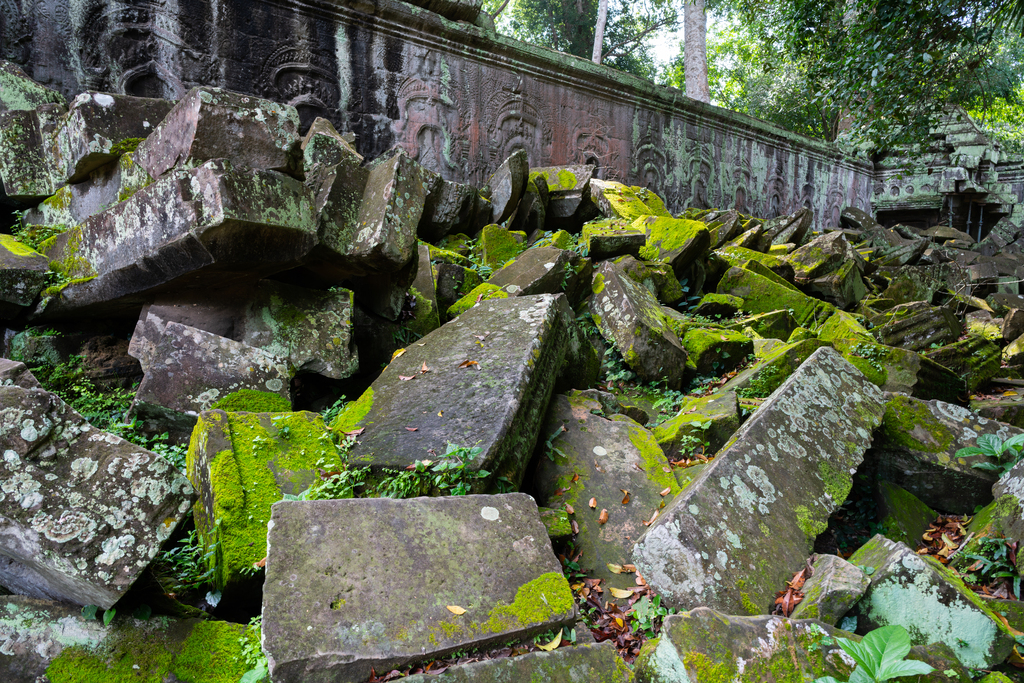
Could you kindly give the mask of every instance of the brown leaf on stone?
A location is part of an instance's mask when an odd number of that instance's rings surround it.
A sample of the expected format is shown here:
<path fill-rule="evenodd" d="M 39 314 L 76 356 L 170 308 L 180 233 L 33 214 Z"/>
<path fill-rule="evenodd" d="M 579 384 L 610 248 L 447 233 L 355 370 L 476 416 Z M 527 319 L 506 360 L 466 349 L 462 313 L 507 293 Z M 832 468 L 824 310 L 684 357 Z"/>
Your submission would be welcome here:
<path fill-rule="evenodd" d="M 420 373 L 426 373 L 430 371 L 425 362 L 423 362 L 421 366 Z"/>
<path fill-rule="evenodd" d="M 636 572 L 636 567 L 632 564 L 625 564 L 621 566 L 624 573 L 632 573 Z"/>
<path fill-rule="evenodd" d="M 399 379 L 402 381 L 407 381 L 415 379 L 415 376 L 405 376 L 399 375 Z"/>
<path fill-rule="evenodd" d="M 568 515 L 573 515 L 575 511 L 573 506 L 569 504 L 565 504 L 565 510 Z"/>
<path fill-rule="evenodd" d="M 659 514 L 659 510 L 656 510 L 650 520 L 644 520 L 643 522 L 644 526 L 648 526 L 654 522 L 657 518 Z"/>
<path fill-rule="evenodd" d="M 418 428 L 412 427 L 405 427 L 406 431 L 413 432 L 418 431 Z"/>
<path fill-rule="evenodd" d="M 462 615 L 466 613 L 465 609 L 459 606 L 450 605 L 446 607 L 449 611 L 456 615 Z"/>
<path fill-rule="evenodd" d="M 471 360 L 465 360 L 457 367 L 462 368 L 466 368 L 474 366 L 479 366 L 479 362 Z"/>
<path fill-rule="evenodd" d="M 666 488 L 659 492 L 661 496 L 665 496 L 667 495 L 671 492 L 671 488 L 670 487 L 666 487 Z"/>
<path fill-rule="evenodd" d="M 589 500 L 588 504 L 591 509 L 596 509 L 596 505 L 597 505 L 595 496 L 593 497 Z"/>
<path fill-rule="evenodd" d="M 627 490 L 621 489 L 619 490 L 623 492 L 624 496 L 622 500 L 622 505 L 626 505 L 629 503 L 630 499 L 630 494 Z"/>
<path fill-rule="evenodd" d="M 362 434 L 365 430 L 365 428 L 359 428 L 359 429 L 343 432 L 347 436 L 358 436 Z"/>
<path fill-rule="evenodd" d="M 260 560 L 253 565 L 254 567 L 263 568 L 266 566 L 267 558 L 266 556 Z"/>
<path fill-rule="evenodd" d="M 602 525 L 608 522 L 609 516 L 607 509 L 602 509 L 599 516 L 598 521 Z"/>
<path fill-rule="evenodd" d="M 571 481 L 574 483 L 578 481 L 580 477 L 580 476 L 578 473 L 574 473 L 574 475 Z"/>
<path fill-rule="evenodd" d="M 571 525 L 572 533 L 574 534 L 578 534 L 579 532 L 579 526 L 576 520 L 574 519 L 575 520 L 571 520 Z"/>

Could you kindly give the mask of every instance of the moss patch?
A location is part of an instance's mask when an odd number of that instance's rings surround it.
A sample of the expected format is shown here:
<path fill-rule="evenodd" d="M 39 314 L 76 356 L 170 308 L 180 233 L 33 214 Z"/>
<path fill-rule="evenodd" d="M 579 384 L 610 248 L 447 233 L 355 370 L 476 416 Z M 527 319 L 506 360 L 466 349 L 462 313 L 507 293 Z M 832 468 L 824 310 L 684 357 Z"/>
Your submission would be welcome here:
<path fill-rule="evenodd" d="M 229 412 L 287 412 L 291 410 L 291 405 L 289 400 L 277 394 L 249 389 L 241 389 L 225 396 L 213 404 L 210 409 L 217 409 Z"/>

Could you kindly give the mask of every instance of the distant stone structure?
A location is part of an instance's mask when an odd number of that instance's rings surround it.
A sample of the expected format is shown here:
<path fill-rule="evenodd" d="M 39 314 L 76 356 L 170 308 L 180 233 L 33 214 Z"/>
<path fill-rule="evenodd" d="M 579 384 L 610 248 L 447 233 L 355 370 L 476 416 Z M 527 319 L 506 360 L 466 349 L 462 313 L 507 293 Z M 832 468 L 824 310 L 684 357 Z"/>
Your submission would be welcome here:
<path fill-rule="evenodd" d="M 829 145 L 787 132 L 756 119 L 692 101 L 682 93 L 577 58 L 512 40 L 485 28 L 395 0 L 223 0 L 218 3 L 188 0 L 171 3 L 143 0 L 0 0 L 0 56 L 20 63 L 31 77 L 69 96 L 87 89 L 177 99 L 195 85 L 219 86 L 296 106 L 306 127 L 317 115 L 330 119 L 340 131 L 354 133 L 358 151 L 371 159 L 396 145 L 444 178 L 481 185 L 515 149 L 526 149 L 531 167 L 587 162 L 599 165 L 598 175 L 663 192 L 669 209 L 725 207 L 768 218 L 806 207 L 813 209 L 816 225 L 835 225 L 844 206 L 871 210 L 872 163 L 848 158 Z M 476 0 L 427 0 L 421 3 L 457 19 L 479 13 Z"/>

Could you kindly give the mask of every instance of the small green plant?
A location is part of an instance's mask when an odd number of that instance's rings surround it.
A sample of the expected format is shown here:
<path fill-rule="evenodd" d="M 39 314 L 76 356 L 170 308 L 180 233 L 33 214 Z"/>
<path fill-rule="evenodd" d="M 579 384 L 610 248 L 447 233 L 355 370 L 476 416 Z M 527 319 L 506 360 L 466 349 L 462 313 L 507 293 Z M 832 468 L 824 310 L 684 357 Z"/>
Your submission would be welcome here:
<path fill-rule="evenodd" d="M 1004 537 L 980 537 L 978 541 L 978 552 L 967 554 L 966 558 L 974 561 L 969 567 L 963 577 L 966 582 L 972 584 L 991 584 L 1006 580 L 1011 582 L 1013 594 L 1019 601 L 1020 597 L 1021 578 L 1015 566 L 1016 556 L 1015 544 Z"/>
<path fill-rule="evenodd" d="M 211 582 L 214 574 L 214 559 L 217 549 L 214 545 L 204 553 L 195 529 L 192 529 L 187 536 L 179 541 L 177 545 L 160 552 L 155 559 L 153 575 L 166 593 L 175 593 L 195 590 Z"/>
<path fill-rule="evenodd" d="M 605 354 L 602 364 L 602 368 L 604 372 L 604 378 L 606 382 L 615 382 L 630 381 L 636 378 L 636 374 L 627 368 L 622 357 L 616 349 L 610 348 Z"/>
<path fill-rule="evenodd" d="M 866 343 L 858 343 L 851 348 L 852 354 L 865 360 L 880 373 L 885 373 L 885 368 L 881 362 L 887 357 L 887 352 L 883 346 Z"/>
<path fill-rule="evenodd" d="M 740 389 L 737 393 L 740 398 L 766 398 L 772 394 L 786 378 L 784 370 L 777 365 L 768 365 L 761 369 L 751 380 L 747 387 Z"/>
<path fill-rule="evenodd" d="M 836 638 L 836 643 L 858 664 L 848 678 L 848 683 L 882 683 L 899 677 L 930 674 L 935 669 L 922 661 L 905 660 L 911 649 L 910 636 L 904 627 L 895 625 L 875 629 L 869 633 L 859 642 L 844 638 Z M 817 678 L 815 683 L 840 683 L 836 678 L 829 676 Z"/>
<path fill-rule="evenodd" d="M 994 434 L 983 434 L 978 437 L 976 446 L 967 447 L 959 449 L 956 454 L 958 458 L 978 455 L 982 455 L 996 460 L 996 463 L 983 461 L 971 464 L 973 468 L 996 472 L 1000 477 L 1010 470 L 1020 461 L 1024 447 L 1024 434 L 1019 434 L 1004 441 Z"/>
<path fill-rule="evenodd" d="M 630 617 L 634 624 L 634 630 L 642 631 L 647 638 L 654 638 L 660 630 L 661 622 L 665 616 L 676 613 L 675 609 L 671 610 L 660 605 L 660 595 L 656 595 L 652 598 L 645 595 L 634 604 Z"/>
<path fill-rule="evenodd" d="M 250 668 L 240 679 L 240 683 L 256 683 L 267 680 L 269 675 L 268 661 L 261 647 L 262 615 L 251 618 L 243 635 L 238 639 L 242 649 L 242 658 Z"/>

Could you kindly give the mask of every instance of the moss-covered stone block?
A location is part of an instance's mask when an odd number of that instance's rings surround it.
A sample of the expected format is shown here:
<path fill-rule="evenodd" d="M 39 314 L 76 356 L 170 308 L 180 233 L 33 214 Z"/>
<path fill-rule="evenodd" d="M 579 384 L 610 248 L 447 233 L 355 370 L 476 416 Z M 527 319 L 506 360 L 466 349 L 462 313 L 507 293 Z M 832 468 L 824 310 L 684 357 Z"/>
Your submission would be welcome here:
<path fill-rule="evenodd" d="M 571 252 L 553 247 L 532 247 L 516 257 L 513 261 L 494 273 L 487 283 L 496 286 L 515 296 L 539 294 L 553 294 L 564 290 L 575 274 L 572 268 Z"/>
<path fill-rule="evenodd" d="M 793 332 L 799 325 L 788 310 L 782 309 L 753 315 L 734 321 L 723 323 L 726 328 L 743 330 L 748 328 L 760 337 L 776 339 L 785 341 L 789 339 Z M 730 295 L 717 295 L 721 296 L 732 296 Z"/>
<path fill-rule="evenodd" d="M 656 440 L 669 459 L 676 459 L 698 449 L 708 456 L 715 452 L 730 439 L 740 425 L 737 398 L 735 392 L 721 391 L 704 397 L 688 397 L 682 404 L 677 414 L 654 428 L 653 432 Z"/>
<path fill-rule="evenodd" d="M 508 289 L 488 282 L 478 285 L 451 305 L 447 310 L 447 318 L 451 320 L 472 308 L 477 304 L 483 301 L 502 299 L 507 299 L 510 295 Z"/>
<path fill-rule="evenodd" d="M 999 318 L 994 318 L 991 312 L 987 311 L 972 311 L 966 315 L 966 326 L 968 333 L 977 335 L 994 342 L 1000 342 L 1002 338 L 1001 326 L 1003 321 Z"/>
<path fill-rule="evenodd" d="M 880 321 L 873 334 L 882 343 L 921 352 L 934 348 L 932 344 L 943 345 L 956 341 L 963 332 L 963 323 L 950 308 L 932 306 L 923 302 L 896 305 L 884 314 L 885 322 Z"/>
<path fill-rule="evenodd" d="M 938 513 L 908 491 L 888 481 L 880 480 L 874 485 L 874 491 L 881 533 L 891 540 L 914 546 L 931 524 L 937 518 Z"/>
<path fill-rule="evenodd" d="M 658 301 L 667 306 L 674 306 L 680 303 L 685 297 L 690 287 L 685 291 L 669 265 L 664 263 L 639 261 L 631 256 L 624 256 L 615 260 L 616 264 L 620 266 L 628 276 L 636 282 L 642 285 L 657 297 Z"/>
<path fill-rule="evenodd" d="M 59 104 L 48 104 L 33 110 L 0 111 L 0 180 L 3 184 L 4 193 L 10 200 L 29 205 L 35 204 L 55 193 L 59 185 L 51 160 L 45 152 L 52 128 L 66 110 Z"/>
<path fill-rule="evenodd" d="M 266 532 L 272 505 L 286 494 L 299 495 L 316 481 L 316 468 L 343 469 L 344 461 L 321 417 L 314 413 L 231 413 L 212 409 L 202 413 L 193 433 L 187 456 L 187 473 L 200 495 L 193 510 L 196 528 L 209 559 L 214 584 L 229 593 L 243 589 L 258 571 L 255 565 L 267 555 Z"/>
<path fill-rule="evenodd" d="M 870 579 L 863 570 L 835 555 L 816 555 L 811 566 L 812 572 L 802 587 L 803 598 L 797 605 L 790 616 L 794 619 L 817 619 L 831 625 L 838 625 L 847 612 L 864 594 L 870 584 Z"/>
<path fill-rule="evenodd" d="M 731 318 L 738 312 L 742 310 L 743 302 L 741 298 L 732 295 L 724 294 L 711 293 L 703 296 L 695 309 L 693 309 L 693 314 L 715 319 L 724 319 Z"/>
<path fill-rule="evenodd" d="M 794 273 L 793 266 L 781 257 L 742 247 L 729 246 L 717 250 L 713 253 L 733 267 L 745 267 L 751 261 L 761 264 L 776 275 L 789 282 L 793 281 Z"/>
<path fill-rule="evenodd" d="M 1020 544 L 1024 539 L 1024 508 L 1018 495 L 1011 493 L 1003 493 L 987 506 L 976 512 L 968 526 L 969 539 L 958 552 L 954 560 L 954 566 L 962 572 L 976 562 L 970 555 L 985 554 L 982 548 L 982 540 L 986 538 L 1006 538 L 1007 542 Z M 996 487 L 1001 491 L 1018 488 L 1016 482 L 1000 482 Z M 1017 558 L 1017 573 L 1024 569 L 1024 558 Z"/>
<path fill-rule="evenodd" d="M 737 331 L 722 329 L 696 328 L 687 331 L 681 339 L 682 344 L 687 352 L 687 366 L 698 375 L 720 375 L 730 371 L 746 360 L 747 356 L 753 352 L 753 343 L 748 337 Z"/>
<path fill-rule="evenodd" d="M 24 111 L 35 110 L 38 106 L 48 104 L 56 104 L 66 107 L 67 103 L 63 95 L 56 91 L 45 87 L 32 80 L 16 63 L 7 61 L 0 61 L 0 111 Z"/>
<path fill-rule="evenodd" d="M 231 393 L 216 401 L 210 406 L 210 410 L 222 410 L 228 412 L 243 412 L 268 413 L 287 412 L 291 411 L 291 402 L 279 394 L 249 389 L 242 389 Z"/>
<path fill-rule="evenodd" d="M 586 246 L 586 252 L 589 257 L 595 260 L 602 260 L 624 255 L 638 256 L 647 239 L 646 234 L 643 230 L 632 227 L 631 223 L 625 219 L 617 218 L 591 221 L 584 225 L 580 237 L 580 242 Z"/>
<path fill-rule="evenodd" d="M 49 261 L 46 257 L 20 242 L 10 235 L 2 234 L 0 238 L 0 318 L 13 317 L 23 308 L 31 305 L 46 285 Z"/>
<path fill-rule="evenodd" d="M 545 506 L 572 506 L 579 529 L 574 544 L 582 552 L 581 565 L 588 575 L 603 579 L 605 585 L 625 590 L 634 585 L 635 575 L 611 572 L 607 564 L 628 564 L 631 540 L 640 536 L 649 520 L 665 501 L 669 501 L 682 489 L 661 449 L 650 432 L 625 415 L 603 416 L 601 402 L 575 392 L 567 396 L 559 395 L 552 399 L 542 433 L 548 440 L 539 443 L 535 469 L 530 477 L 538 503 Z M 603 524 L 598 520 L 602 510 L 607 510 L 609 519 Z M 597 506 L 591 509 L 586 502 L 596 498 Z"/>
<path fill-rule="evenodd" d="M 923 350 L 924 356 L 952 370 L 964 378 L 969 392 L 973 392 L 1000 373 L 1000 348 L 993 342 L 979 335 L 969 334 L 966 338 L 936 349 Z"/>
<path fill-rule="evenodd" d="M 846 262 L 850 262 L 862 273 L 866 267 L 864 259 L 849 243 L 842 231 L 834 231 L 817 237 L 785 257 L 785 261 L 792 266 L 794 277 L 799 281 L 808 282 L 839 270 Z"/>
<path fill-rule="evenodd" d="M 489 224 L 483 228 L 480 238 L 480 243 L 482 251 L 482 260 L 493 269 L 498 269 L 516 257 L 526 249 L 526 234 L 522 232 L 510 231 L 497 224 Z"/>
<path fill-rule="evenodd" d="M 570 517 L 565 509 L 559 509 L 540 507 L 539 510 L 540 518 L 546 529 L 549 537 L 553 543 L 569 540 L 573 534 Z"/>
<path fill-rule="evenodd" d="M 625 275 L 620 267 L 605 261 L 598 267 L 593 280 L 590 308 L 593 319 L 603 336 L 614 344 L 628 366 L 645 381 L 666 380 L 669 388 L 678 388 L 686 371 L 686 352 L 656 299 L 644 288 Z"/>
<path fill-rule="evenodd" d="M 533 295 L 481 302 L 459 317 L 406 348 L 404 353 L 393 359 L 367 392 L 332 424 L 333 430 L 365 429 L 350 454 L 350 465 L 371 467 L 376 473 L 385 468 L 402 470 L 418 460 L 436 458 L 430 452 L 444 453 L 449 442 L 464 447 L 480 446 L 481 452 L 467 465 L 471 471 L 486 470 L 489 476 L 474 481 L 477 490 L 487 490 L 501 476 L 519 486 L 536 442 L 547 406 L 563 363 L 581 350 L 573 333 L 574 316 L 563 295 Z M 421 372 L 425 363 L 429 371 Z"/>
<path fill-rule="evenodd" d="M 642 216 L 655 215 L 671 217 L 660 198 L 649 190 L 631 187 L 617 182 L 594 178 L 590 180 L 591 198 L 603 215 L 609 218 L 618 218 L 632 221 Z"/>
<path fill-rule="evenodd" d="M 818 339 L 808 339 L 803 341 L 781 344 L 777 343 L 758 350 L 758 359 L 753 365 L 739 372 L 722 386 L 724 390 L 736 392 L 741 398 L 766 398 L 785 382 L 799 366 L 817 350 L 827 345 Z"/>
<path fill-rule="evenodd" d="M 463 649 L 481 648 L 531 636 L 575 622 L 577 609 L 532 498 L 519 493 L 490 496 L 458 496 L 397 500 L 384 498 L 323 501 L 284 501 L 274 505 L 268 540 L 267 578 L 263 590 L 263 647 L 269 658 L 271 679 L 285 683 L 367 679 L 372 669 L 382 672 Z M 390 587 L 405 586 L 401 599 L 396 601 Z M 325 533 L 333 542 L 323 544 Z"/>
<path fill-rule="evenodd" d="M 975 463 L 994 462 L 985 455 L 957 456 L 957 450 L 976 445 L 979 435 L 992 434 L 1003 440 L 1024 432 L 1020 429 L 984 418 L 962 407 L 941 401 L 923 401 L 901 394 L 892 394 L 887 399 L 885 416 L 873 444 L 879 476 L 905 489 L 933 508 L 945 511 L 964 514 L 972 512 L 975 507 L 987 505 L 992 499 L 992 486 L 999 478 L 992 472 L 974 467 Z"/>
<path fill-rule="evenodd" d="M 11 682 L 46 680 L 55 683 L 105 683 L 113 681 L 135 681 L 153 683 L 175 680 L 185 683 L 235 683 L 251 668 L 244 657 L 243 645 L 247 639 L 257 646 L 256 631 L 241 624 L 197 619 L 177 619 L 156 615 L 144 620 L 134 618 L 131 613 L 120 610 L 108 626 L 98 619 L 85 619 L 77 606 L 17 596 L 0 599 L 0 633 L 16 634 L 0 656 L 0 668 Z"/>
<path fill-rule="evenodd" d="M 408 683 L 490 683 L 498 681 L 523 681 L 553 683 L 630 683 L 634 680 L 632 670 L 619 656 L 611 642 L 579 644 L 572 647 L 561 647 L 551 652 L 538 651 L 515 657 L 486 660 L 448 668 L 440 674 L 417 674 L 407 678 Z"/>
<path fill-rule="evenodd" d="M 700 257 L 710 246 L 710 234 L 705 224 L 701 222 L 662 216 L 646 216 L 635 219 L 633 228 L 643 229 L 646 234 L 646 242 L 639 255 L 643 260 L 669 263 L 678 277 L 682 277 L 689 266 Z"/>
<path fill-rule="evenodd" d="M 734 613 L 768 611 L 778 590 L 804 562 L 817 535 L 827 528 L 829 516 L 844 502 L 852 486 L 852 474 L 860 464 L 885 410 L 881 392 L 836 352 L 826 346 L 816 351 L 740 428 L 697 479 L 676 497 L 633 546 L 633 562 L 652 588 L 662 596 L 662 604 L 683 609 L 704 605 Z"/>
<path fill-rule="evenodd" d="M 817 325 L 825 321 L 836 310 L 832 305 L 809 297 L 799 292 L 774 282 L 766 277 L 742 268 L 732 267 L 725 274 L 719 283 L 717 290 L 718 294 L 729 294 L 743 299 L 743 310 L 753 313 L 765 313 L 785 309 L 790 312 L 799 325 L 813 329 Z"/>
<path fill-rule="evenodd" d="M 949 646 L 964 665 L 975 669 L 989 668 L 1003 662 L 1010 653 L 1015 640 L 1009 630 L 993 613 L 987 603 L 973 593 L 953 571 L 928 556 L 920 556 L 904 544 L 876 535 L 849 558 L 854 565 L 875 567 L 868 591 L 856 607 L 859 632 L 865 633 L 880 626 L 899 625 L 907 629 L 915 646 L 938 642 Z"/>
<path fill-rule="evenodd" d="M 805 291 L 826 301 L 841 309 L 849 309 L 862 300 L 868 292 L 868 288 L 864 281 L 860 270 L 851 259 L 841 265 L 836 271 L 809 281 L 805 282 Z"/>

